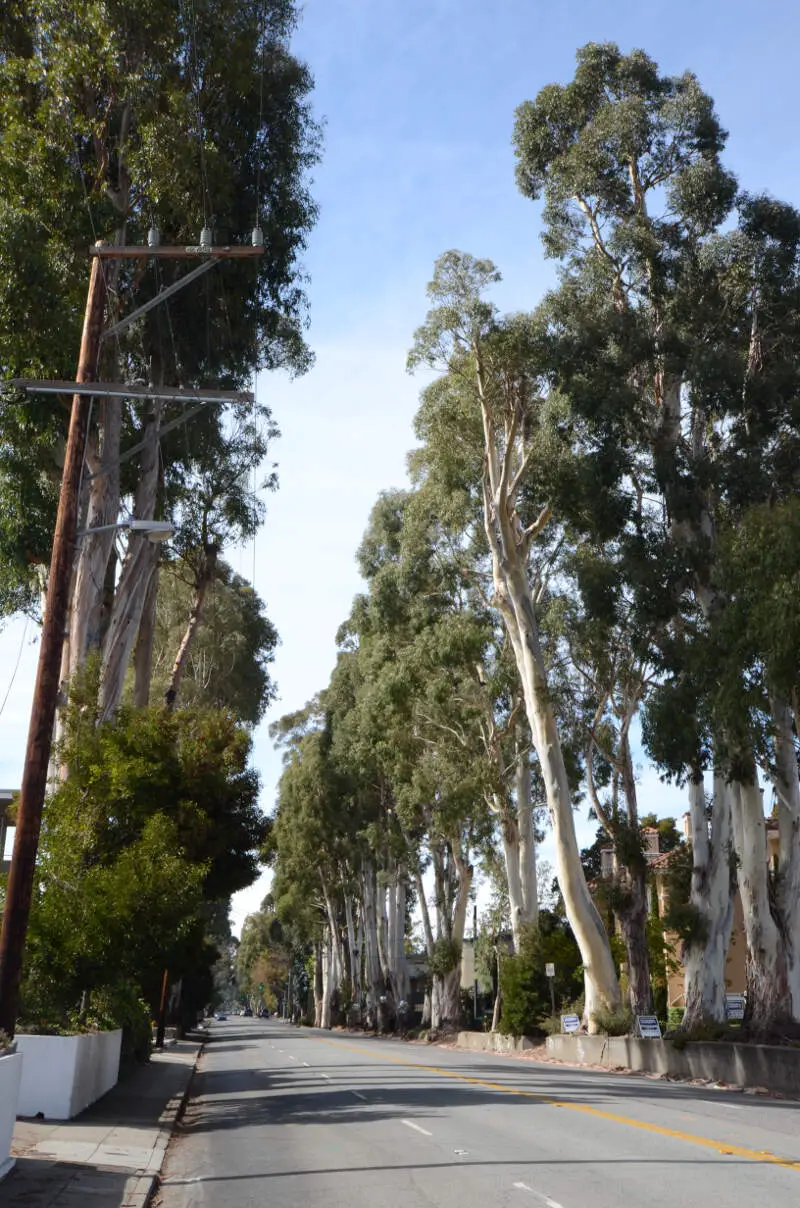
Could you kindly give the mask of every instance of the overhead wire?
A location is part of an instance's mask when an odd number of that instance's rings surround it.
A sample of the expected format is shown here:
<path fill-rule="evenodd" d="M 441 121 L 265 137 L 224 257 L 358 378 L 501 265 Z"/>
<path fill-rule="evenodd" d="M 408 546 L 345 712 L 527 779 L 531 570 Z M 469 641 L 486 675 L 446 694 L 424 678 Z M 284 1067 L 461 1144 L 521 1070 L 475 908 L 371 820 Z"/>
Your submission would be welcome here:
<path fill-rule="evenodd" d="M 15 664 L 7 690 L 0 706 L 0 716 L 2 716 L 14 684 L 20 664 L 27 634 L 29 622 L 29 617 L 26 616 L 21 640 Z M 2 858 L 2 853 L 0 853 L 0 858 Z"/>

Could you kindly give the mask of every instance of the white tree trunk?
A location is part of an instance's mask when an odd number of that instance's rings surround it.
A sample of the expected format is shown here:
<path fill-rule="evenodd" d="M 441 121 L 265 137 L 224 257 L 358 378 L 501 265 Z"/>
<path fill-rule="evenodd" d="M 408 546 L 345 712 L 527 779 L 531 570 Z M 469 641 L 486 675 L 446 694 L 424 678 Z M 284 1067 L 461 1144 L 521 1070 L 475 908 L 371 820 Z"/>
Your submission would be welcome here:
<path fill-rule="evenodd" d="M 360 938 L 357 934 L 354 920 L 352 895 L 345 891 L 344 896 L 346 927 L 349 957 L 352 1001 L 360 1010 L 361 1000 L 361 959 Z"/>
<path fill-rule="evenodd" d="M 332 1025 L 331 1016 L 331 1008 L 336 977 L 336 954 L 331 930 L 328 926 L 321 950 L 322 964 L 322 992 L 318 1026 L 323 1029 L 330 1030 Z"/>
<path fill-rule="evenodd" d="M 89 531 L 79 540 L 69 628 L 69 679 L 83 666 L 88 652 L 100 647 L 102 636 L 101 625 L 106 571 L 117 533 L 110 527 L 117 523 L 120 505 L 120 475 L 119 464 L 122 415 L 122 399 L 106 398 L 101 400 L 99 410 L 99 438 L 87 461 L 87 469 L 92 476 L 89 486 L 88 502 L 84 528 Z M 107 530 L 93 534 L 91 530 L 101 527 Z"/>
<path fill-rule="evenodd" d="M 384 1014 L 383 1005 L 380 1000 L 383 994 L 383 983 L 378 942 L 377 896 L 375 870 L 371 862 L 365 861 L 362 871 L 362 900 L 364 920 L 365 970 L 367 1011 L 367 1024 L 378 1030 L 382 1030 L 384 1023 Z"/>
<path fill-rule="evenodd" d="M 495 810 L 499 815 L 510 909 L 514 949 L 518 952 L 523 927 L 538 924 L 538 902 L 531 777 L 528 752 L 518 747 L 515 764 L 515 810 L 506 801 L 495 797 Z"/>
<path fill-rule="evenodd" d="M 121 700 L 125 676 L 139 628 L 148 587 L 158 556 L 158 547 L 139 534 L 130 534 L 104 644 L 100 691 L 100 721 L 107 720 L 115 714 Z M 157 400 L 152 403 L 145 423 L 140 477 L 135 496 L 134 517 L 140 519 L 153 519 L 155 510 L 159 479 L 159 431 L 163 404 Z"/>
<path fill-rule="evenodd" d="M 703 935 L 684 944 L 683 957 L 685 972 L 685 1009 L 683 1026 L 689 1029 L 705 1022 L 725 1022 L 725 970 L 733 920 L 733 899 L 731 795 L 722 772 L 715 772 L 710 837 L 706 809 L 703 778 L 689 780 L 689 796 L 693 864 L 690 898 L 703 928 Z"/>
<path fill-rule="evenodd" d="M 153 666 L 156 618 L 156 607 L 159 579 L 159 569 L 157 563 L 153 569 L 146 591 L 139 631 L 134 652 L 134 707 L 145 708 L 149 705 Z"/>
<path fill-rule="evenodd" d="M 423 881 L 419 866 L 415 861 L 413 867 L 413 879 L 417 893 L 419 907 L 422 919 L 426 950 L 429 960 L 433 960 L 435 952 L 435 942 L 428 904 L 425 894 Z M 434 996 L 434 987 L 432 983 L 430 988 L 426 990 L 423 1006 L 421 1022 L 421 1027 L 439 1027 L 441 1018 L 440 1009 L 440 998 L 438 991 Z M 434 1023 L 434 997 L 436 1001 L 436 1023 Z"/>
<path fill-rule="evenodd" d="M 526 538 L 521 533 L 513 499 L 509 490 L 507 458 L 500 467 L 491 414 L 482 398 L 487 457 L 484 484 L 484 508 L 485 528 L 491 552 L 495 593 L 512 646 L 524 697 L 529 726 L 542 774 L 555 843 L 557 875 L 568 918 L 579 947 L 587 979 L 593 983 L 595 999 L 611 1008 L 621 1005 L 620 989 L 607 935 L 586 883 L 576 836 L 571 792 L 539 638 L 533 593 L 527 569 Z M 590 1030 L 594 1027 L 590 1013 L 587 1018 Z M 509 441 L 514 440 L 514 432 L 506 434 Z"/>
<path fill-rule="evenodd" d="M 395 917 L 396 921 L 394 935 L 393 973 L 394 991 L 396 1002 L 409 999 L 410 986 L 405 946 L 406 899 L 407 893 L 407 871 L 401 865 L 398 869 L 395 890 Z"/>
<path fill-rule="evenodd" d="M 778 797 L 779 841 L 779 861 L 776 892 L 776 907 L 785 943 L 788 982 L 791 999 L 792 1018 L 800 1023 L 800 788 L 794 742 L 792 709 L 788 702 L 775 697 L 771 702 L 771 706 L 775 735 L 776 788 Z"/>
<path fill-rule="evenodd" d="M 791 1006 L 784 944 L 770 907 L 765 819 L 761 792 L 756 781 L 753 767 L 753 780 L 749 783 L 734 782 L 730 785 L 734 837 L 738 859 L 738 882 L 741 898 L 748 946 L 747 965 L 747 1021 L 757 1030 L 764 1030 L 774 1023 L 791 1018 Z"/>

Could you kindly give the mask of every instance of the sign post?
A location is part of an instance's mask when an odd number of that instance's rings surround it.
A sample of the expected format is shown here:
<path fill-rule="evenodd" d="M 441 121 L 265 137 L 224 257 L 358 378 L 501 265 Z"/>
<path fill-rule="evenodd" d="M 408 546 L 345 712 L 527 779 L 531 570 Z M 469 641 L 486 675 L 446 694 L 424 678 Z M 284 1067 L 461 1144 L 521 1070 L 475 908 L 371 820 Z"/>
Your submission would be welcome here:
<path fill-rule="evenodd" d="M 555 971 L 555 965 L 551 962 L 547 962 L 545 968 L 546 975 L 548 979 L 550 992 L 551 1004 L 551 1013 L 554 1018 L 556 1013 L 555 1008 L 554 983 Z"/>

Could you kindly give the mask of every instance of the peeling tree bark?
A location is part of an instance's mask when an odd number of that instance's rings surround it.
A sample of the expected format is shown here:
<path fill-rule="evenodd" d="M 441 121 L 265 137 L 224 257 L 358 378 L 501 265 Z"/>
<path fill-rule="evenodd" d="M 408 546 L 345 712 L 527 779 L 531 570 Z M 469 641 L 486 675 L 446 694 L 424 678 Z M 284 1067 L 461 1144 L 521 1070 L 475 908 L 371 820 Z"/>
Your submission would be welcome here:
<path fill-rule="evenodd" d="M 685 974 L 685 1008 L 683 1026 L 687 1031 L 700 1024 L 725 1021 L 725 968 L 733 921 L 733 847 L 731 795 L 723 774 L 719 770 L 715 773 L 710 831 L 707 817 L 703 778 L 698 774 L 688 781 L 693 861 L 690 901 L 696 912 L 702 931 L 694 939 L 684 941 L 682 956 Z"/>
<path fill-rule="evenodd" d="M 775 785 L 778 797 L 779 843 L 779 859 L 775 899 L 779 924 L 785 940 L 788 984 L 790 989 L 792 1018 L 800 1023 L 800 787 L 793 729 L 793 710 L 788 702 L 774 695 L 770 703 L 775 734 Z"/>
<path fill-rule="evenodd" d="M 753 779 L 748 783 L 734 782 L 730 785 L 733 826 L 738 861 L 738 881 L 748 945 L 746 1021 L 757 1031 L 767 1031 L 771 1025 L 791 1019 L 791 1000 L 784 943 L 771 909 L 768 876 L 766 832 L 762 795 L 755 778 L 755 769 L 753 765 Z"/>
<path fill-rule="evenodd" d="M 207 543 L 204 547 L 202 565 L 195 579 L 192 603 L 188 622 L 175 657 L 165 693 L 165 702 L 168 709 L 174 708 L 191 646 L 202 618 L 203 607 L 208 588 L 212 581 L 216 572 L 218 553 L 218 546 L 214 543 Z"/>
<path fill-rule="evenodd" d="M 101 674 L 99 720 L 107 720 L 114 715 L 120 703 L 125 676 L 139 628 L 150 578 L 158 557 L 157 546 L 138 534 L 130 534 L 104 645 Z M 140 519 L 153 519 L 155 511 L 159 480 L 159 432 L 163 404 L 156 399 L 150 405 L 145 423 L 140 478 L 135 495 L 134 516 Z"/>
<path fill-rule="evenodd" d="M 105 398 L 100 403 L 98 433 L 87 461 L 87 468 L 92 475 L 84 527 L 87 531 L 79 544 L 71 613 L 69 640 L 69 679 L 84 665 L 88 651 L 99 649 L 102 636 L 102 617 L 106 571 L 115 542 L 116 530 L 108 527 L 117 524 L 120 505 L 120 474 L 119 465 L 122 412 L 122 399 Z M 93 534 L 92 529 L 102 528 L 107 530 Z"/>
<path fill-rule="evenodd" d="M 145 597 L 139 631 L 134 652 L 134 707 L 143 709 L 149 705 L 153 666 L 157 601 L 159 578 L 159 568 L 157 563 L 152 570 Z"/>

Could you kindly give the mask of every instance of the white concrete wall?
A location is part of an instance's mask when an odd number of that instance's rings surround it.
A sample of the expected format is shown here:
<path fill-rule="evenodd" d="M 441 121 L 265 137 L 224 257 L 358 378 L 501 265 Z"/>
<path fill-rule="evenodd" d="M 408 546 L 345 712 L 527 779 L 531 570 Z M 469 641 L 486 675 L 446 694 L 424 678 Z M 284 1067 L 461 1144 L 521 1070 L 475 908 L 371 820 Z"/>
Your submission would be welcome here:
<path fill-rule="evenodd" d="M 18 1053 L 0 1056 L 0 1180 L 7 1174 L 13 1164 L 10 1154 L 10 1150 L 16 1115 L 22 1066 L 22 1056 Z"/>
<path fill-rule="evenodd" d="M 19 1116 L 34 1116 L 41 1112 L 48 1119 L 68 1119 L 74 1117 L 113 1087 L 118 1079 L 122 1032 L 118 1030 L 67 1036 L 16 1034 L 17 1046 L 24 1059 L 18 1109 Z"/>
<path fill-rule="evenodd" d="M 498 1033 L 468 1032 L 458 1032 L 457 1041 L 457 1047 L 473 1051 L 509 1053 L 527 1050 L 536 1047 L 536 1042 L 527 1037 L 517 1037 L 505 1036 Z"/>

